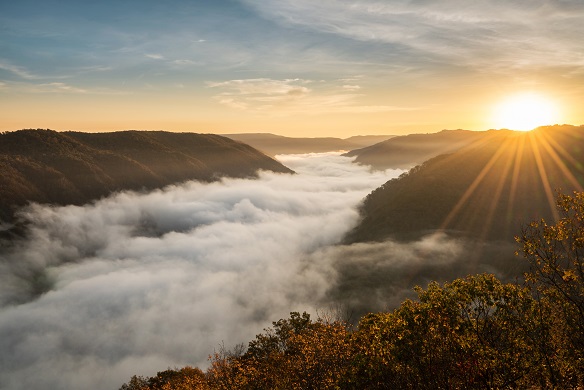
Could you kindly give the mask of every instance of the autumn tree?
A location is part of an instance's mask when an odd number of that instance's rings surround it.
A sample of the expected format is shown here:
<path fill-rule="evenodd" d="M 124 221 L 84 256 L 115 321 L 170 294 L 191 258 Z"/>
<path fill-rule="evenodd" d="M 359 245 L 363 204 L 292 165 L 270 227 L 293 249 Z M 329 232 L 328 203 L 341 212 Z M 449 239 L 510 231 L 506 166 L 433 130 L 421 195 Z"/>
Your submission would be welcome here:
<path fill-rule="evenodd" d="M 146 378 L 139 376 L 133 376 L 129 382 L 121 386 L 120 390 L 205 390 L 209 389 L 206 382 L 205 375 L 201 369 L 187 366 L 180 369 L 170 369 L 159 372 L 154 377 Z"/>
<path fill-rule="evenodd" d="M 289 319 L 282 319 L 273 323 L 273 327 L 268 329 L 251 341 L 246 352 L 239 357 L 235 357 L 229 354 L 216 354 L 213 359 L 209 380 L 220 388 L 260 389 L 334 389 L 350 361 L 350 347 L 347 326 L 343 321 L 327 321 L 321 318 L 313 322 L 307 313 L 292 312 Z"/>
<path fill-rule="evenodd" d="M 556 201 L 560 218 L 555 224 L 549 224 L 544 220 L 532 222 L 516 240 L 522 245 L 521 252 L 530 264 L 530 272 L 526 274 L 526 279 L 533 285 L 534 291 L 539 297 L 539 302 L 542 318 L 548 317 L 549 326 L 546 337 L 540 337 L 541 347 L 545 353 L 547 361 L 545 368 L 548 372 L 552 385 L 573 386 L 584 386 L 584 192 L 576 192 L 572 195 L 559 194 Z"/>
<path fill-rule="evenodd" d="M 408 389 L 427 388 L 443 389 L 458 388 L 504 388 L 525 385 L 536 368 L 532 357 L 531 348 L 525 327 L 529 324 L 525 317 L 526 313 L 531 313 L 534 302 L 527 289 L 513 284 L 504 284 L 493 276 L 485 274 L 459 279 L 441 286 L 432 282 L 425 291 L 418 287 L 419 301 L 407 300 L 393 312 L 368 315 L 361 320 L 358 331 L 354 334 L 355 363 L 347 379 L 346 388 Z"/>

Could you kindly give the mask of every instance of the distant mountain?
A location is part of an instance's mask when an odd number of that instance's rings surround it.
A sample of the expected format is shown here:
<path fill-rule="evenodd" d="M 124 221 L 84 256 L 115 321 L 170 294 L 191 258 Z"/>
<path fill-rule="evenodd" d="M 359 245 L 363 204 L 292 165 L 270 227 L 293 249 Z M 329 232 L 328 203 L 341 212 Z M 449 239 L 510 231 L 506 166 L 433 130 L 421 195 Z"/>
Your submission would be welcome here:
<path fill-rule="evenodd" d="M 552 221 L 556 215 L 554 201 L 556 189 L 568 194 L 575 190 L 581 191 L 584 186 L 584 127 L 564 126 L 543 127 L 530 132 L 519 132 L 504 130 L 487 132 L 480 139 L 453 153 L 432 158 L 396 179 L 391 180 L 368 195 L 362 208 L 363 221 L 347 237 L 346 242 L 381 241 L 388 238 L 402 240 L 414 240 L 432 231 L 445 230 L 457 235 L 485 240 L 513 241 L 514 235 L 519 233 L 522 225 L 543 217 Z"/>
<path fill-rule="evenodd" d="M 0 134 L 0 220 L 11 221 L 15 208 L 24 205 L 30 201 L 55 204 L 82 204 L 120 190 L 148 190 L 188 180 L 211 181 L 223 176 L 236 177 L 254 177 L 259 169 L 287 173 L 293 172 L 273 159 L 261 153 L 252 147 L 219 135 L 154 131 L 126 131 L 106 133 L 60 132 L 49 130 L 21 130 Z"/>
<path fill-rule="evenodd" d="M 343 139 L 353 144 L 359 145 L 361 148 L 369 146 L 385 141 L 397 136 L 394 135 L 361 135 L 355 136 Z"/>
<path fill-rule="evenodd" d="M 478 140 L 484 136 L 487 132 L 480 132 L 464 130 L 444 130 L 438 133 L 420 134 L 414 134 L 403 136 L 397 136 L 367 147 L 350 151 L 344 155 L 357 158 L 354 162 L 365 165 L 369 165 L 376 169 L 384 170 L 390 168 L 397 168 L 408 169 L 438 155 L 455 151 Z"/>
<path fill-rule="evenodd" d="M 227 137 L 248 144 L 261 151 L 271 156 L 282 154 L 291 154 L 318 153 L 345 150 L 346 151 L 370 145 L 391 138 L 391 135 L 356 136 L 345 139 L 331 137 L 309 138 L 302 138 L 288 137 L 265 133 L 244 133 L 242 134 L 223 134 Z"/>

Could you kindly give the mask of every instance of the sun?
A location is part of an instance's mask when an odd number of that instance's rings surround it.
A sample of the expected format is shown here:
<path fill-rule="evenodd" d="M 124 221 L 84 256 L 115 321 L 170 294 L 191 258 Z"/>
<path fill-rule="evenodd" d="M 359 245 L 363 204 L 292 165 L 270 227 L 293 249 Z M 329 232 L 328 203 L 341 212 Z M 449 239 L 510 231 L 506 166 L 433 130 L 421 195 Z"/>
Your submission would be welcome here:
<path fill-rule="evenodd" d="M 505 128 L 513 130 L 529 131 L 539 126 L 551 125 L 559 122 L 559 113 L 556 104 L 546 97 L 536 93 L 523 93 L 511 96 L 502 101 L 495 107 L 494 114 L 494 119 L 496 128 Z"/>

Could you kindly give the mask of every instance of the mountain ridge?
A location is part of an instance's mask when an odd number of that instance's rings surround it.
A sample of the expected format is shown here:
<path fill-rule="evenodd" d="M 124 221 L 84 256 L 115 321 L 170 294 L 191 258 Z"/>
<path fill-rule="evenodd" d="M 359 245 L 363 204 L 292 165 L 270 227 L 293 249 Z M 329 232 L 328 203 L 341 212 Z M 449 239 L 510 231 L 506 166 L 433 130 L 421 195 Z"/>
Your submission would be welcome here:
<path fill-rule="evenodd" d="M 0 168 L 3 173 L 0 177 L 0 220 L 13 221 L 15 209 L 31 202 L 58 204 L 82 204 L 121 190 L 148 190 L 188 180 L 213 181 L 220 177 L 256 177 L 258 169 L 284 173 L 294 172 L 248 145 L 215 134 L 179 133 L 133 130 L 105 133 L 63 132 L 39 129 L 24 129 L 0 134 Z"/>
<path fill-rule="evenodd" d="M 517 132 L 509 130 L 490 131 L 481 139 L 449 154 L 443 154 L 426 161 L 396 179 L 390 180 L 367 196 L 361 210 L 363 218 L 360 224 L 346 236 L 346 241 L 350 243 L 356 242 L 379 241 L 389 238 L 408 241 L 437 230 L 446 230 L 483 239 L 512 241 L 518 227 L 537 217 L 554 219 L 553 191 L 581 191 L 584 184 L 584 167 L 581 161 L 584 154 L 584 126 L 564 126 L 541 127 L 531 132 Z"/>
<path fill-rule="evenodd" d="M 355 157 L 355 162 L 364 165 L 369 165 L 375 169 L 381 170 L 390 169 L 409 169 L 431 158 L 441 154 L 453 152 L 463 147 L 479 140 L 491 131 L 496 131 L 498 130 L 476 131 L 458 129 L 456 130 L 445 130 L 435 133 L 416 133 L 400 136 L 393 137 L 387 140 L 362 148 L 352 150 L 344 154 L 344 156 Z"/>
<path fill-rule="evenodd" d="M 224 136 L 248 144 L 261 151 L 271 156 L 282 154 L 293 154 L 316 153 L 330 152 L 343 150 L 346 151 L 370 145 L 395 136 L 389 135 L 375 135 L 355 136 L 344 139 L 333 137 L 289 137 L 268 133 L 240 133 L 238 134 L 221 134 Z"/>

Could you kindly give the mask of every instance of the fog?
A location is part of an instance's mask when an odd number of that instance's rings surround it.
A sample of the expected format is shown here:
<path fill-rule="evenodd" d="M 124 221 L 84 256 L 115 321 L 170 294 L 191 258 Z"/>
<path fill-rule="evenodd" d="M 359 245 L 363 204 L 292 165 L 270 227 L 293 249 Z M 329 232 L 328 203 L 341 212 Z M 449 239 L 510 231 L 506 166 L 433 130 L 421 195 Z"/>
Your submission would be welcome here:
<path fill-rule="evenodd" d="M 34 205 L 22 211 L 21 217 L 29 223 L 27 237 L 4 250 L 0 263 L 0 389 L 117 389 L 133 375 L 155 375 L 157 371 L 189 365 L 207 368 L 209 355 L 223 343 L 227 348 L 249 341 L 275 320 L 288 317 L 291 311 L 307 311 L 312 314 L 340 307 L 356 316 L 368 311 L 393 307 L 411 294 L 413 285 L 466 272 L 493 271 L 492 267 L 463 260 L 467 244 L 443 235 L 429 236 L 418 242 L 337 245 L 359 219 L 357 207 L 365 195 L 402 171 L 372 172 L 336 154 L 278 156 L 296 175 L 261 173 L 258 180 L 226 179 L 210 184 L 190 182 L 143 194 L 124 192 L 85 206 L 53 207 Z"/>
<path fill-rule="evenodd" d="M 281 156 L 281 161 L 296 171 L 297 175 L 262 173 L 257 180 L 228 179 L 209 184 L 191 182 L 144 194 L 124 192 L 85 206 L 50 207 L 34 205 L 20 215 L 30 224 L 27 238 L 4 250 L 0 264 L 0 389 L 70 389 L 75 388 L 116 389 L 133 374 L 152 375 L 169 367 L 189 365 L 208 366 L 207 357 L 222 343 L 228 346 L 247 342 L 273 321 L 287 317 L 290 311 L 315 311 L 321 309 L 334 278 L 333 263 L 319 262 L 314 253 L 337 243 L 358 220 L 357 204 L 369 191 L 402 172 L 372 173 L 343 157 L 328 155 Z"/>

